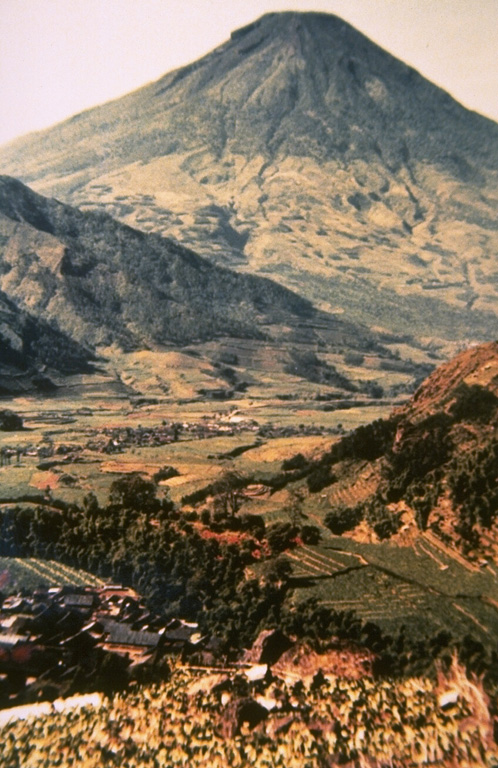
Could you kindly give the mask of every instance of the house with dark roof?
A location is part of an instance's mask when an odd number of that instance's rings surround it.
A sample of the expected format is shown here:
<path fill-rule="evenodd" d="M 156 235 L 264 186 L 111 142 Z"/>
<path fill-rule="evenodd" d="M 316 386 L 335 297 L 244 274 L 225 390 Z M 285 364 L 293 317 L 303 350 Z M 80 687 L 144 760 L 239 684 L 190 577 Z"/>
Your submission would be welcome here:
<path fill-rule="evenodd" d="M 133 630 L 127 625 L 107 620 L 104 625 L 105 637 L 101 647 L 105 650 L 122 655 L 126 655 L 132 659 L 136 659 L 155 650 L 161 644 L 163 636 L 159 633 L 140 630 Z"/>

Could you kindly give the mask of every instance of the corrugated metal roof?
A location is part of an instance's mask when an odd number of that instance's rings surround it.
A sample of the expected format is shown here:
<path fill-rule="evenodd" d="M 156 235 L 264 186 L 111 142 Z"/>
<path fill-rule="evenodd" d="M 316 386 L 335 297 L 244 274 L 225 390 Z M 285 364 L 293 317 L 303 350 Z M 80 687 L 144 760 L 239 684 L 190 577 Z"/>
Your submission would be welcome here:
<path fill-rule="evenodd" d="M 157 633 L 131 630 L 127 625 L 118 624 L 105 627 L 109 633 L 107 642 L 122 645 L 131 645 L 147 647 L 156 647 L 162 637 Z"/>

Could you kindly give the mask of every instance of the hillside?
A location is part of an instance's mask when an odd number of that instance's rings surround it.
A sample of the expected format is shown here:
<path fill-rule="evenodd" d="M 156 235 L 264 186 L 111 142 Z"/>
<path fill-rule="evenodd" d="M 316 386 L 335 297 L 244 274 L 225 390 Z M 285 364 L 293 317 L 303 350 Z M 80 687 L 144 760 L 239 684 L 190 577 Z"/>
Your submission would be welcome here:
<path fill-rule="evenodd" d="M 90 373 L 95 370 L 95 354 L 46 322 L 21 309 L 0 290 L 0 396 L 6 396 L 33 393 L 51 393 L 57 389 L 54 380 L 62 376 L 86 373 Z"/>
<path fill-rule="evenodd" d="M 350 320 L 443 343 L 448 340 L 491 339 L 497 335 L 495 254 L 498 243 L 495 215 L 498 192 L 498 127 L 492 122 L 463 108 L 448 95 L 335 16 L 292 12 L 265 16 L 233 34 L 231 40 L 201 59 L 123 98 L 74 116 L 54 128 L 16 140 L 0 150 L 0 169 L 34 185 L 36 189 L 90 209 L 104 209 L 140 230 L 165 233 L 217 262 L 269 276 L 329 311 L 345 312 Z"/>
<path fill-rule="evenodd" d="M 79 344 L 92 348 L 115 345 L 123 350 L 158 349 L 196 345 L 195 355 L 221 361 L 256 360 L 253 366 L 280 370 L 311 381 L 354 389 L 346 376 L 339 374 L 326 358 L 330 352 L 369 351 L 389 361 L 394 355 L 380 344 L 380 336 L 360 326 L 315 309 L 310 302 L 269 279 L 241 274 L 215 265 L 172 241 L 152 234 L 145 234 L 115 221 L 108 214 L 84 212 L 36 194 L 19 182 L 7 177 L 0 177 L 0 289 L 23 309 L 64 332 Z M 230 380 L 238 377 L 228 366 L 226 373 Z M 417 365 L 408 365 L 408 373 L 418 373 Z"/>
<path fill-rule="evenodd" d="M 329 511 L 324 520 L 333 533 L 344 533 L 359 541 L 375 541 L 391 539 L 402 546 L 415 546 L 418 539 L 440 542 L 444 551 L 462 553 L 474 567 L 476 563 L 498 562 L 498 444 L 495 436 L 498 423 L 498 341 L 466 350 L 431 374 L 405 406 L 394 411 L 389 419 L 361 427 L 333 446 L 321 460 L 301 469 L 312 493 L 326 493 Z"/>
<path fill-rule="evenodd" d="M 63 766 L 73 761 L 75 750 L 95 767 L 110 755 L 137 765 L 178 760 L 200 766 L 212 759 L 300 764 L 305 753 L 317 768 L 362 761 L 365 766 L 424 764 L 480 766 L 495 759 L 498 675 L 496 656 L 498 613 L 496 530 L 497 490 L 498 346 L 496 342 L 465 351 L 430 375 L 411 401 L 388 417 L 345 434 L 339 423 L 331 433 L 307 433 L 301 406 L 279 431 L 275 407 L 265 401 L 263 413 L 248 402 L 235 411 L 207 402 L 144 402 L 142 406 L 94 392 L 85 400 L 59 398 L 49 404 L 29 398 L 18 399 L 26 430 L 0 436 L 2 493 L 0 512 L 2 572 L 0 709 L 43 701 L 49 716 L 7 725 L 2 757 L 9 767 L 32 760 L 47 761 L 56 717 L 64 746 Z M 103 706 L 55 716 L 47 703 L 60 695 L 85 694 L 100 690 L 107 698 Z M 49 582 L 74 586 L 48 590 Z M 17 633 L 15 649 L 10 648 L 13 625 Z"/>

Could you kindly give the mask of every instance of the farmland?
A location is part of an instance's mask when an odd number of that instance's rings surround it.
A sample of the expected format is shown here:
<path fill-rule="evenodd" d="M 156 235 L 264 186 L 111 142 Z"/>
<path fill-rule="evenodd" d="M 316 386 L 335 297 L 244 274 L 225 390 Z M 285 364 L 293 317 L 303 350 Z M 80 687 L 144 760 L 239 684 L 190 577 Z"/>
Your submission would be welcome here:
<path fill-rule="evenodd" d="M 47 758 L 46 735 L 56 722 L 61 734 L 60 765 L 77 757 L 88 765 L 206 765 L 289 765 L 327 767 L 330 753 L 368 768 L 428 764 L 477 766 L 494 758 L 487 696 L 496 692 L 495 639 L 498 634 L 498 591 L 494 563 L 478 555 L 467 557 L 429 526 L 423 529 L 405 499 L 381 504 L 381 514 L 400 521 L 386 537 L 377 534 L 369 516 L 386 475 L 380 448 L 395 435 L 390 422 L 377 422 L 356 434 L 349 431 L 389 411 L 387 402 L 327 411 L 311 389 L 289 400 L 276 373 L 274 381 L 228 402 L 186 396 L 183 402 L 154 389 L 141 399 L 104 388 L 79 397 L 60 396 L 47 401 L 19 397 L 12 407 L 24 418 L 24 430 L 0 434 L 0 508 L 4 536 L 0 570 L 3 594 L 62 585 L 95 588 L 107 581 L 124 584 L 143 596 L 145 607 L 161 616 L 164 626 L 179 619 L 197 625 L 204 646 L 187 652 L 185 669 L 150 669 L 157 687 L 133 688 L 133 677 L 123 683 L 128 692 L 91 711 L 82 710 L 5 726 L 4 764 L 43 765 Z M 256 685 L 243 678 L 248 655 L 255 661 L 258 634 L 278 629 L 292 644 L 294 658 L 283 656 Z M 258 728 L 232 726 L 240 697 L 266 703 L 275 698 Z M 340 535 L 333 533 L 329 514 L 349 514 L 362 504 L 367 512 Z M 304 690 L 294 688 L 299 674 L 298 658 L 327 671 L 327 681 L 304 678 Z M 224 674 L 223 693 L 213 691 L 197 665 L 213 675 Z M 146 709 L 154 713 L 144 741 L 130 719 L 140 723 Z M 470 674 L 479 675 L 487 692 L 472 687 Z M 408 714 L 420 702 L 426 722 Z M 440 699 L 458 693 L 448 710 L 441 708 Z M 196 731 L 182 728 L 185 718 L 196 721 Z M 83 730 L 94 735 L 84 743 Z M 403 711 L 396 703 L 410 700 Z"/>
<path fill-rule="evenodd" d="M 0 571 L 4 592 L 10 591 L 15 592 L 25 590 L 32 591 L 41 587 L 74 586 L 78 587 L 87 586 L 98 587 L 104 584 L 103 580 L 87 572 L 53 561 L 34 558 L 0 557 Z"/>
<path fill-rule="evenodd" d="M 49 405 L 33 399 L 20 399 L 12 404 L 25 420 L 25 431 L 0 435 L 0 444 L 13 453 L 10 463 L 0 468 L 2 505 L 19 503 L 33 507 L 59 502 L 80 504 L 91 491 L 103 505 L 116 478 L 136 472 L 149 480 L 165 466 L 174 468 L 176 475 L 158 484 L 158 498 L 169 496 L 176 503 L 222 477 L 228 470 L 263 484 L 277 472 L 286 457 L 299 453 L 313 459 L 335 442 L 342 430 L 374 415 L 372 408 L 352 408 L 350 425 L 347 411 L 321 412 L 318 419 L 315 401 L 242 400 L 228 404 L 193 401 L 180 405 L 169 397 L 137 405 L 120 396 L 91 392 L 81 399 L 54 398 Z M 377 480 L 375 470 L 366 463 L 356 469 L 356 480 L 336 482 L 322 494 L 303 498 L 300 514 L 303 520 L 319 527 L 321 542 L 317 545 L 300 544 L 283 555 L 291 565 L 294 603 L 314 597 L 324 606 L 336 611 L 353 611 L 363 620 L 373 620 L 390 631 L 405 623 L 414 632 L 439 629 L 451 625 L 458 637 L 470 633 L 489 643 L 489 634 L 498 631 L 498 618 L 492 601 L 498 601 L 497 583 L 491 568 L 477 569 L 427 532 L 408 547 L 332 536 L 323 521 L 329 507 L 359 503 L 374 491 Z M 14 558 L 2 561 L 0 569 L 9 574 L 11 587 L 35 587 L 39 584 L 94 584 L 91 574 L 34 558 L 23 561 Z M 262 515 L 268 525 L 288 520 L 292 493 L 284 490 L 241 497 L 241 514 Z M 255 564 L 252 571 L 259 573 L 261 569 Z M 116 445 L 104 448 L 111 440 Z"/>
<path fill-rule="evenodd" d="M 17 433 L 0 433 L 0 447 L 11 454 L 10 462 L 0 468 L 0 500 L 5 502 L 46 492 L 47 486 L 56 497 L 68 502 L 80 502 L 91 489 L 102 502 L 106 498 L 113 479 L 121 473 L 139 471 L 150 477 L 166 464 L 178 468 L 179 476 L 171 485 L 172 498 L 179 500 L 222 472 L 227 466 L 248 475 L 275 471 L 286 457 L 297 449 L 311 455 L 325 449 L 343 431 L 387 412 L 390 406 L 380 404 L 329 412 L 319 410 L 314 389 L 305 390 L 299 399 L 286 402 L 275 397 L 281 382 L 273 383 L 259 397 L 256 389 L 249 398 L 222 403 L 210 402 L 197 397 L 182 403 L 153 389 L 150 398 L 139 403 L 122 394 L 111 393 L 108 379 L 104 379 L 101 391 L 87 390 L 83 396 L 61 396 L 45 401 L 34 398 L 19 398 L 10 402 L 10 407 L 24 419 L 25 430 Z M 155 441 L 134 440 L 122 445 L 113 452 L 102 452 L 102 447 L 111 440 L 113 431 L 151 432 L 165 429 L 164 425 L 181 425 L 177 441 L 157 445 Z M 232 459 L 229 454 L 248 444 L 255 444 L 254 448 Z M 133 367 L 136 378 L 146 374 L 142 369 Z M 187 367 L 184 375 L 188 376 L 191 369 Z"/>
<path fill-rule="evenodd" d="M 491 636 L 498 632 L 498 613 L 491 602 L 498 599 L 498 589 L 493 574 L 488 570 L 470 572 L 462 565 L 427 542 L 415 549 L 384 544 L 363 544 L 349 539 L 330 537 L 329 541 L 324 540 L 320 546 L 299 546 L 285 554 L 291 564 L 296 587 L 293 599 L 297 604 L 311 597 L 317 598 L 320 605 L 339 611 L 353 611 L 364 621 L 373 621 L 390 632 L 401 624 L 409 627 L 412 636 L 422 636 L 430 630 L 434 632 L 450 627 L 455 636 L 475 635 L 488 645 Z M 433 551 L 437 553 L 436 561 Z"/>

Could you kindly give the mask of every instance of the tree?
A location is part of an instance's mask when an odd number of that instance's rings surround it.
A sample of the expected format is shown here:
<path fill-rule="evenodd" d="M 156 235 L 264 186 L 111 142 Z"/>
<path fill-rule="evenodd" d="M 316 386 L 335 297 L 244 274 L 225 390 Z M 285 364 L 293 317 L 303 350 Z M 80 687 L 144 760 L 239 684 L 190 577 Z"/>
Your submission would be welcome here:
<path fill-rule="evenodd" d="M 264 537 L 266 528 L 264 519 L 261 515 L 253 514 L 243 514 L 241 517 L 241 529 L 248 532 L 257 539 L 260 540 Z"/>
<path fill-rule="evenodd" d="M 301 529 L 300 536 L 304 544 L 311 545 L 316 545 L 320 542 L 321 536 L 320 530 L 317 526 L 311 525 L 304 525 Z"/>
<path fill-rule="evenodd" d="M 308 475 L 307 482 L 308 488 L 311 493 L 317 493 L 336 482 L 337 478 L 333 473 L 331 467 L 324 463 L 319 465 Z"/>
<path fill-rule="evenodd" d="M 272 552 L 277 553 L 282 552 L 294 545 L 296 536 L 298 535 L 299 529 L 295 526 L 288 522 L 278 522 L 273 524 L 268 528 L 267 539 Z"/>
<path fill-rule="evenodd" d="M 94 492 L 90 491 L 83 499 L 83 510 L 85 514 L 89 517 L 95 517 L 100 511 L 98 500 Z"/>
<path fill-rule="evenodd" d="M 215 504 L 225 516 L 229 514 L 233 517 L 236 515 L 240 508 L 243 498 L 240 490 L 244 485 L 246 481 L 240 474 L 232 471 L 225 471 L 221 477 L 214 485 L 214 489 L 216 496 Z"/>
<path fill-rule="evenodd" d="M 154 513 L 158 511 L 160 504 L 156 497 L 156 487 L 154 483 L 143 478 L 137 473 L 133 473 L 115 480 L 111 485 L 109 499 L 110 505 L 125 509 Z"/>
<path fill-rule="evenodd" d="M 299 526 L 303 513 L 304 492 L 301 488 L 290 490 L 290 496 L 289 501 L 284 510 L 288 515 L 291 523 L 295 526 Z"/>
<path fill-rule="evenodd" d="M 178 470 L 171 466 L 167 465 L 159 469 L 153 476 L 154 482 L 158 484 L 162 481 L 178 476 L 179 474 Z"/>
<path fill-rule="evenodd" d="M 401 526 L 401 513 L 397 512 L 393 512 L 386 508 L 382 500 L 375 498 L 369 504 L 366 511 L 366 520 L 373 529 L 375 533 L 381 540 L 388 539 L 393 535 L 397 533 Z"/>
<path fill-rule="evenodd" d="M 354 529 L 360 523 L 363 518 L 363 509 L 360 504 L 353 507 L 348 507 L 344 505 L 339 505 L 328 512 L 325 517 L 324 521 L 326 526 L 336 535 L 341 535 L 345 532 Z"/>
<path fill-rule="evenodd" d="M 269 583 L 279 585 L 287 584 L 288 581 L 292 573 L 292 565 L 286 557 L 280 556 L 269 561 L 264 571 L 266 579 Z"/>

